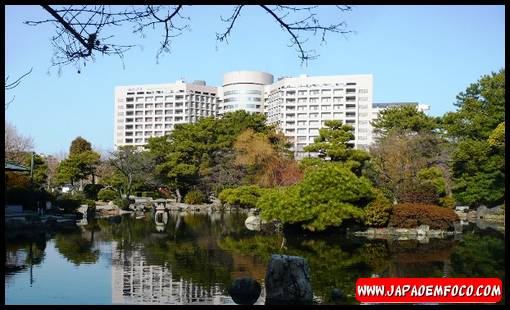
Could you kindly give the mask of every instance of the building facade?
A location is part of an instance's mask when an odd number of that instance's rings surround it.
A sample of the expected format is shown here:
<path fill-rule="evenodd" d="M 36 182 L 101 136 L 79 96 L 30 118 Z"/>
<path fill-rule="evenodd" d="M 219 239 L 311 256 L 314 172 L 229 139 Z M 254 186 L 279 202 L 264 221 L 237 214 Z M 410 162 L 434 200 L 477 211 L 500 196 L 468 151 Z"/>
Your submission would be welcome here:
<path fill-rule="evenodd" d="M 252 113 L 264 113 L 265 88 L 269 85 L 273 84 L 273 75 L 264 72 L 244 71 L 233 71 L 225 74 L 223 80 L 223 86 L 218 88 L 218 95 L 217 99 L 218 107 L 218 114 L 222 115 L 226 113 L 242 109 Z"/>
<path fill-rule="evenodd" d="M 148 138 L 161 136 L 169 134 L 177 123 L 195 123 L 200 117 L 215 116 L 221 117 L 225 113 L 243 109 L 249 112 L 266 114 L 268 124 L 274 124 L 292 141 L 292 148 L 297 158 L 304 156 L 303 148 L 312 143 L 327 120 L 340 120 L 344 123 L 353 126 L 355 139 L 349 142 L 356 148 L 367 148 L 374 140 L 370 121 L 376 118 L 379 112 L 387 107 L 408 104 L 416 105 L 422 111 L 428 110 L 428 106 L 415 103 L 373 103 L 373 78 L 371 74 L 357 75 L 315 76 L 283 77 L 274 82 L 274 76 L 268 73 L 253 71 L 235 71 L 224 74 L 222 87 L 206 86 L 204 81 L 196 81 L 190 84 L 180 81 L 173 84 L 127 86 L 117 87 L 115 91 L 115 121 L 114 144 L 116 148 L 123 145 L 142 146 L 148 142 Z"/>
<path fill-rule="evenodd" d="M 217 112 L 216 99 L 217 88 L 206 85 L 204 81 L 196 81 L 192 83 L 185 83 L 181 81 L 171 84 L 124 86 L 116 87 L 115 91 L 114 132 L 114 142 L 115 148 L 126 145 L 143 146 L 148 142 L 148 138 L 161 136 L 169 134 L 176 124 L 192 123 L 201 117 L 215 116 Z"/>
<path fill-rule="evenodd" d="M 319 136 L 319 129 L 325 126 L 326 120 L 340 120 L 345 124 L 353 126 L 355 139 L 349 142 L 356 147 L 364 147 L 368 145 L 368 134 L 370 130 L 370 121 L 373 93 L 373 82 L 372 75 L 346 75 L 309 77 L 305 75 L 294 78 L 282 78 L 268 88 L 265 110 L 270 124 L 276 124 L 290 140 L 293 144 L 293 149 L 297 155 L 303 155 L 303 148 L 314 142 L 315 138 Z"/>

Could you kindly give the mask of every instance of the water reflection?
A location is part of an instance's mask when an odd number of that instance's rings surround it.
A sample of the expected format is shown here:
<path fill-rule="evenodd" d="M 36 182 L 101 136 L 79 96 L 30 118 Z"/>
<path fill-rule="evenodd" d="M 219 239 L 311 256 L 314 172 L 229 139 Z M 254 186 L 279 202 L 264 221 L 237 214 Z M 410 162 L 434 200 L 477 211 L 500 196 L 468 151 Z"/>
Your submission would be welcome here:
<path fill-rule="evenodd" d="M 194 283 L 191 279 L 187 280 L 172 273 L 172 269 L 167 263 L 150 265 L 146 261 L 141 249 L 136 250 L 122 251 L 115 251 L 112 257 L 112 304 L 119 304 L 211 304 L 215 305 L 232 303 L 231 297 L 226 296 L 218 284 L 207 287 Z"/>
<path fill-rule="evenodd" d="M 24 295 L 42 303 L 52 303 L 47 290 L 31 290 L 27 288 L 30 284 L 11 280 L 29 273 L 30 266 L 43 266 L 55 264 L 55 256 L 47 257 L 47 242 L 51 240 L 51 248 L 58 252 L 66 262 L 58 262 L 64 270 L 68 263 L 73 269 L 64 275 L 50 272 L 40 273 L 46 282 L 55 281 L 54 287 L 59 287 L 60 277 L 73 277 L 74 289 L 79 290 L 85 283 L 81 270 L 87 270 L 87 276 L 99 278 L 105 274 L 104 268 L 88 268 L 102 265 L 108 259 L 111 275 L 111 297 L 107 303 L 124 304 L 217 304 L 233 303 L 227 292 L 230 285 L 237 277 L 253 277 L 263 286 L 266 268 L 271 254 L 285 254 L 305 257 L 310 265 L 312 286 L 316 302 L 331 304 L 330 293 L 333 288 L 340 288 L 347 297 L 346 303 L 356 303 L 354 296 L 354 285 L 358 277 L 498 277 L 504 280 L 504 234 L 492 229 L 481 230 L 475 226 L 467 226 L 460 240 L 430 239 L 427 244 L 415 241 L 367 240 L 363 238 L 347 238 L 341 235 L 316 236 L 312 237 L 295 232 L 273 233 L 250 231 L 245 226 L 246 215 L 234 213 L 193 214 L 174 212 L 152 213 L 142 216 L 125 215 L 115 219 L 94 219 L 73 228 L 43 234 L 23 232 L 15 235 L 11 232 L 6 236 L 6 291 L 7 300 L 14 300 L 23 303 L 23 299 L 12 299 Z M 72 304 L 78 301 L 61 286 L 57 293 L 64 303 Z M 105 294 L 91 290 L 89 300 L 94 301 L 94 294 Z M 264 304 L 264 288 L 257 304 Z M 39 275 L 33 274 L 30 281 L 37 281 Z"/>

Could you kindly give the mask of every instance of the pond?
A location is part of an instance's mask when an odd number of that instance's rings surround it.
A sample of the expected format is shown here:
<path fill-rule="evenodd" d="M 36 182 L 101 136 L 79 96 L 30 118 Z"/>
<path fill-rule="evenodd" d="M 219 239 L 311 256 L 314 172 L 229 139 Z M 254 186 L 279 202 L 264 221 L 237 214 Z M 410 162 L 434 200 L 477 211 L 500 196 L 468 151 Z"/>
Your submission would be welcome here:
<path fill-rule="evenodd" d="M 152 214 L 148 213 L 142 218 L 127 216 L 91 220 L 86 224 L 49 233 L 14 238 L 7 233 L 6 244 L 5 304 L 235 304 L 228 294 L 228 288 L 234 279 L 245 276 L 252 277 L 263 285 L 267 264 L 271 255 L 277 253 L 305 257 L 309 264 L 315 303 L 333 304 L 330 295 L 333 288 L 340 288 L 348 297 L 340 303 L 355 304 L 354 287 L 358 277 L 497 277 L 505 280 L 505 255 L 504 234 L 491 229 L 482 230 L 472 225 L 466 226 L 460 240 L 431 239 L 427 244 L 414 241 L 369 240 L 336 234 L 308 236 L 294 232 L 266 233 L 248 230 L 243 223 L 247 215 L 240 213 L 225 213 L 199 214 L 169 213 L 162 224 L 156 225 Z M 263 290 L 256 304 L 263 304 L 265 299 Z"/>

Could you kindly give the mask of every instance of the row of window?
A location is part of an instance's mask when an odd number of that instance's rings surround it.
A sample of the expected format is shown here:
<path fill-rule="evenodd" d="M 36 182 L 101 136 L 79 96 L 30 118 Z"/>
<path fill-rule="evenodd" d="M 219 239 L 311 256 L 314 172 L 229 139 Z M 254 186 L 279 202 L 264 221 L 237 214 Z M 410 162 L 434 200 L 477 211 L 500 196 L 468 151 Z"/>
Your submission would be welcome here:
<path fill-rule="evenodd" d="M 242 94 L 256 94 L 260 95 L 262 94 L 261 91 L 257 90 L 235 90 L 231 91 L 226 91 L 224 92 L 224 96 Z"/>
<path fill-rule="evenodd" d="M 173 111 L 166 111 L 165 115 L 186 115 L 191 114 L 191 116 L 197 115 L 202 116 L 213 116 L 216 114 L 210 113 L 207 111 L 193 111 L 192 109 L 190 114 L 187 109 L 185 113 L 183 113 L 183 110 L 176 110 L 174 114 Z M 134 114 L 131 112 L 132 113 L 127 112 L 126 117 L 139 116 L 143 116 L 143 114 L 138 113 Z M 146 113 L 145 116 L 151 116 L 154 114 L 150 111 L 147 111 L 152 113 Z M 123 117 L 124 113 L 119 111 L 118 116 Z M 164 115 L 161 113 L 157 113 L 154 115 Z M 143 119 L 141 118 L 135 118 L 138 119 Z M 128 118 L 131 119 L 133 118 Z M 145 118 L 148 119 L 150 118 Z M 127 118 L 126 121 L 128 120 Z"/>
<path fill-rule="evenodd" d="M 325 120 L 317 121 L 319 120 L 308 120 L 310 121 L 303 120 L 299 120 L 298 119 L 297 124 L 295 120 L 286 120 L 285 124 L 285 128 L 293 127 L 297 126 L 298 127 L 307 127 L 305 128 L 300 128 L 304 130 L 307 128 L 317 126 L 320 124 L 323 126 L 325 125 Z M 358 132 L 362 132 L 363 133 L 368 132 L 368 127 L 363 127 L 361 125 L 362 121 L 359 121 L 360 125 L 360 127 L 358 127 Z M 368 124 L 364 122 L 362 123 L 366 126 Z M 356 120 L 349 120 L 351 122 Z"/>
<path fill-rule="evenodd" d="M 228 102 L 248 101 L 252 101 L 259 102 L 261 101 L 261 98 L 255 97 L 232 97 L 230 98 L 226 98 L 223 102 L 227 103 Z"/>
<path fill-rule="evenodd" d="M 314 140 L 319 136 L 315 135 L 312 135 L 314 136 L 298 136 L 294 138 L 290 138 L 291 142 L 314 142 Z M 357 138 L 357 140 L 367 140 L 367 136 L 365 135 L 359 135 Z"/>
<path fill-rule="evenodd" d="M 143 105 L 144 104 L 126 104 L 126 109 L 144 109 L 165 108 L 174 108 L 174 104 L 172 103 L 165 103 L 163 106 L 163 103 L 158 103 L 154 105 L 151 103 Z M 194 103 L 184 105 L 184 103 L 180 102 L 182 103 L 175 103 L 175 108 L 181 108 L 186 106 L 187 107 L 198 109 L 200 108 L 206 110 L 214 110 L 216 106 L 215 104 L 211 104 L 200 103 L 202 104 L 197 103 L 193 104 Z M 123 110 L 125 106 L 118 106 L 119 110 Z"/>
<path fill-rule="evenodd" d="M 337 110 L 343 110 L 344 106 L 343 104 L 337 104 L 333 105 L 289 105 L 285 106 L 285 110 L 287 111 L 304 110 L 331 110 L 329 109 Z M 355 104 L 346 104 L 345 109 L 349 110 L 353 110 L 357 108 Z M 279 109 L 283 108 L 281 107 L 273 107 L 272 110 Z"/>
<path fill-rule="evenodd" d="M 155 129 L 159 129 L 163 128 L 163 125 L 161 124 L 155 124 L 154 126 L 151 124 L 147 124 L 143 125 L 139 124 L 140 125 L 135 125 L 134 128 L 136 130 L 140 130 L 144 128 L 147 129 Z M 173 125 L 171 124 L 165 124 L 164 127 L 166 129 L 173 129 Z M 125 128 L 127 130 L 133 130 L 133 125 L 126 125 Z M 122 129 L 123 128 L 122 126 L 118 126 L 118 129 Z"/>
<path fill-rule="evenodd" d="M 299 96 L 306 96 L 307 94 L 312 95 L 317 95 L 321 94 L 324 95 L 339 94 L 343 94 L 344 92 L 348 94 L 352 93 L 356 93 L 356 88 L 350 88 L 342 89 L 344 88 L 340 88 L 338 89 L 326 89 L 318 90 L 320 89 L 302 90 L 289 90 L 285 92 L 286 97 L 287 96 L 295 96 L 296 94 Z M 282 91 L 275 93 L 272 94 L 276 94 L 281 96 L 285 93 Z M 367 90 L 369 89 L 363 89 L 364 93 L 369 91 Z"/>
<path fill-rule="evenodd" d="M 190 108 L 192 109 L 188 109 L 184 110 L 183 109 L 167 110 L 157 110 L 135 111 L 126 111 L 125 114 L 127 116 L 139 116 L 146 115 L 144 116 L 155 115 L 162 115 L 183 114 L 183 112 L 188 115 L 188 112 L 192 114 L 207 115 L 214 115 L 214 113 L 209 111 L 205 111 L 200 109 L 196 109 Z M 119 111 L 118 114 L 119 116 L 123 116 L 125 112 Z"/>
<path fill-rule="evenodd" d="M 319 114 L 324 117 L 325 116 L 331 116 L 329 115 L 339 116 L 343 114 L 343 112 L 333 112 L 333 114 L 330 112 L 324 112 L 320 113 L 314 112 L 310 112 L 312 113 L 297 113 L 297 117 L 300 118 L 307 118 L 307 114 L 310 117 L 317 117 L 320 115 Z M 288 112 L 285 114 L 286 118 L 292 118 L 296 116 L 296 113 L 292 112 Z M 354 111 L 350 111 L 352 112 L 345 112 L 345 115 L 349 117 L 352 116 L 356 116 L 356 112 Z"/>
<path fill-rule="evenodd" d="M 151 122 L 163 122 L 163 117 L 154 117 L 156 118 L 148 117 L 144 118 L 127 118 L 125 119 L 125 123 L 131 123 L 136 122 L 134 123 Z M 177 122 L 185 120 L 185 121 L 189 120 L 187 116 L 183 117 L 179 117 L 177 116 L 175 117 L 174 117 L 173 121 Z M 165 122 L 171 122 L 173 118 L 169 117 L 165 117 Z M 120 123 L 124 122 L 121 118 L 119 121 Z"/>
<path fill-rule="evenodd" d="M 125 132 L 125 136 L 128 137 L 134 136 L 147 136 L 158 135 L 162 135 L 163 133 L 163 131 L 147 131 L 143 132 Z M 165 135 L 171 133 L 171 131 L 164 131 Z"/>
<path fill-rule="evenodd" d="M 286 128 L 285 131 L 286 134 L 296 134 L 294 133 L 301 134 L 310 134 L 312 135 L 319 134 L 319 128 L 311 128 L 307 127 L 303 128 L 302 127 L 300 128 Z M 360 133 L 368 133 L 368 128 L 359 128 L 358 131 Z M 321 123 L 324 127 L 325 122 L 326 121 L 321 122 Z M 314 125 L 317 126 L 318 126 L 318 124 Z"/>
<path fill-rule="evenodd" d="M 175 92 L 172 90 L 157 90 L 155 91 L 140 91 L 136 92 L 136 95 L 153 94 L 162 94 L 173 93 Z M 183 93 L 184 91 L 184 89 L 179 89 L 175 91 L 177 93 Z M 135 92 L 127 92 L 127 95 L 135 95 Z"/>
<path fill-rule="evenodd" d="M 126 138 L 125 141 L 125 143 L 148 143 L 149 141 L 149 140 L 147 137 L 146 139 L 138 138 L 134 139 L 134 142 L 132 138 Z M 159 136 L 163 136 L 161 135 L 163 134 L 159 135 Z"/>
<path fill-rule="evenodd" d="M 253 104 L 246 103 L 248 104 L 236 104 L 224 105 L 223 108 L 225 110 L 241 108 L 256 109 L 260 109 L 261 105 Z"/>
<path fill-rule="evenodd" d="M 300 88 L 308 88 L 317 87 L 328 88 L 342 86 L 355 86 L 357 85 L 356 82 L 348 82 L 346 83 L 331 83 L 315 84 L 311 84 L 291 85 L 283 85 L 279 87 L 278 88 L 278 89 L 295 88 L 299 87 Z"/>
<path fill-rule="evenodd" d="M 185 95 L 187 96 L 179 95 L 175 95 L 175 100 L 182 100 L 186 99 L 187 100 L 191 98 L 191 100 L 198 101 L 203 101 L 207 102 L 214 101 L 215 97 L 210 97 L 195 95 Z M 174 101 L 174 95 L 169 96 L 142 97 L 136 97 L 136 98 L 136 102 L 141 102 L 146 101 L 144 102 L 161 101 Z M 126 97 L 125 100 L 127 102 L 134 102 L 135 98 L 133 97 Z M 118 102 L 122 102 L 124 101 L 121 97 Z"/>

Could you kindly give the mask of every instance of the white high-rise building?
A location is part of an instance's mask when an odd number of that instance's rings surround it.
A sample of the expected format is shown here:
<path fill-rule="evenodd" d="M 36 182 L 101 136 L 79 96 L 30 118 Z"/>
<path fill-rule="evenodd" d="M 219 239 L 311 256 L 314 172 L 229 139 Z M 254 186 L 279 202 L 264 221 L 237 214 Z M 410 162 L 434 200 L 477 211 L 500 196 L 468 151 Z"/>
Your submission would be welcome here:
<path fill-rule="evenodd" d="M 131 86 L 120 86 L 115 88 L 115 104 L 114 119 L 115 123 L 114 134 L 114 142 L 115 148 L 126 145 L 142 146 L 148 142 L 148 138 L 161 136 L 169 134 L 176 124 L 193 123 L 201 117 L 216 115 L 217 108 L 216 103 L 217 87 L 206 86 L 205 81 L 196 81 L 190 84 L 178 81 L 173 84 L 141 85 Z"/>
<path fill-rule="evenodd" d="M 147 143 L 149 137 L 160 136 L 170 133 L 176 124 L 185 123 L 193 123 L 201 117 L 222 115 L 226 113 L 242 109 L 254 113 L 265 113 L 269 124 L 275 124 L 292 142 L 295 153 L 298 158 L 304 155 L 303 148 L 312 143 L 327 120 L 339 120 L 354 127 L 355 140 L 349 141 L 357 148 L 367 148 L 373 141 L 372 128 L 369 122 L 376 118 L 379 112 L 386 107 L 407 104 L 417 105 L 419 110 L 426 111 L 430 107 L 413 103 L 397 103 L 373 104 L 373 78 L 371 74 L 353 75 L 283 77 L 274 82 L 273 75 L 264 72 L 252 71 L 235 71 L 224 74 L 222 87 L 206 86 L 204 81 L 196 81 L 190 84 L 181 81 L 171 84 L 126 86 L 117 87 L 115 91 L 115 126 L 114 141 L 115 147 L 126 145 L 142 146 Z"/>
<path fill-rule="evenodd" d="M 351 143 L 356 147 L 366 147 L 368 143 L 369 122 L 373 95 L 373 82 L 372 75 L 346 75 L 309 77 L 304 74 L 299 77 L 291 78 L 282 78 L 268 87 L 268 95 L 265 104 L 265 110 L 270 124 L 276 124 L 293 143 L 296 155 L 302 155 L 304 147 L 312 143 L 319 134 L 319 129 L 325 126 L 326 120 L 341 120 L 344 124 L 353 125 L 355 138 Z"/>

